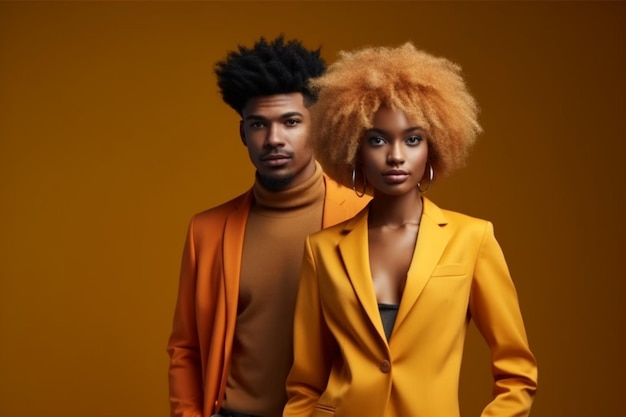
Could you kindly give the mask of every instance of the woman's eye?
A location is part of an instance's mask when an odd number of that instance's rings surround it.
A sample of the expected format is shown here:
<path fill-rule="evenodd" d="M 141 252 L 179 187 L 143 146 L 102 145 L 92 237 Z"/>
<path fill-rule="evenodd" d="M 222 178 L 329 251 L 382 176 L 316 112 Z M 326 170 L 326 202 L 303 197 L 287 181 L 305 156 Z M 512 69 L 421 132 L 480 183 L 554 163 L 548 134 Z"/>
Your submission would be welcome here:
<path fill-rule="evenodd" d="M 384 138 L 380 137 L 381 136 L 377 136 L 375 137 L 370 137 L 368 140 L 371 145 L 380 145 L 384 143 Z"/>
<path fill-rule="evenodd" d="M 422 140 L 422 137 L 418 136 L 411 136 L 407 138 L 407 143 L 413 145 L 419 144 Z"/>

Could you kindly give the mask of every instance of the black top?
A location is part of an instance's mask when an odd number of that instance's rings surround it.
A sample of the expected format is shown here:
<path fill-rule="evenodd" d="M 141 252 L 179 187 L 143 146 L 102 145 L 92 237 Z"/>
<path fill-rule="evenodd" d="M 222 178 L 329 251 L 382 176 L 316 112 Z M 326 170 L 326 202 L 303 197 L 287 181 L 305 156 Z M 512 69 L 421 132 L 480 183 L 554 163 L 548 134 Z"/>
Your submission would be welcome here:
<path fill-rule="evenodd" d="M 394 325 L 397 315 L 399 305 L 395 304 L 387 304 L 379 303 L 378 306 L 382 321 L 383 326 L 387 340 L 389 341 Z"/>

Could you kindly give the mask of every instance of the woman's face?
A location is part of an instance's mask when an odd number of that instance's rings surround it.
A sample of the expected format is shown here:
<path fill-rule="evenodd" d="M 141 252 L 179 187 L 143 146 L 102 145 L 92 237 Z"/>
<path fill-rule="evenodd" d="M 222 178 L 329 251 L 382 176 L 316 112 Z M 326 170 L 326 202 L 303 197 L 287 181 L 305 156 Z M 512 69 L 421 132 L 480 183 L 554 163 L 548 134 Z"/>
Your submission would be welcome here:
<path fill-rule="evenodd" d="M 373 127 L 365 132 L 361 139 L 360 148 L 360 162 L 368 184 L 374 189 L 374 193 L 383 193 L 389 195 L 401 195 L 411 192 L 415 192 L 417 185 L 425 176 L 428 153 L 428 145 L 425 132 L 416 121 L 408 119 L 404 112 L 386 107 L 382 107 L 374 114 Z"/>

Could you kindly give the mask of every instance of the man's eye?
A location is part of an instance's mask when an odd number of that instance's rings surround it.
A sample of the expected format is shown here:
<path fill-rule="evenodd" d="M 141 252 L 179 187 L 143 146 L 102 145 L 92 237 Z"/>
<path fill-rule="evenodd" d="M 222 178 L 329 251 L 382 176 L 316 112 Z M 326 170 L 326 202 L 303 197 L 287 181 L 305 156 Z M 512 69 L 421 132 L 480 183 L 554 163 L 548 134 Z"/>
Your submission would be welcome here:
<path fill-rule="evenodd" d="M 263 122 L 257 121 L 256 122 L 252 122 L 248 125 L 252 128 L 260 128 L 264 126 Z"/>
<path fill-rule="evenodd" d="M 287 120 L 286 120 L 285 124 L 289 126 L 295 126 L 299 124 L 300 122 L 300 120 L 296 119 L 289 119 Z"/>

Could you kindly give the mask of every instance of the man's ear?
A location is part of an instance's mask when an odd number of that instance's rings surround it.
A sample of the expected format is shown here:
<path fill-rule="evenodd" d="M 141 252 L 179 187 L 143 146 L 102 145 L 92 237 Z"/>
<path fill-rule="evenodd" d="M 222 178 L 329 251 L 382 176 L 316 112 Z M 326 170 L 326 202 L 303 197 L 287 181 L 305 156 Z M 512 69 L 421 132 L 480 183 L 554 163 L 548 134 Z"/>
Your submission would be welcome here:
<path fill-rule="evenodd" d="M 245 137 L 244 124 L 243 120 L 241 120 L 239 126 L 239 134 L 242 141 L 244 145 L 245 146 L 247 147 L 246 139 Z"/>

